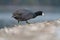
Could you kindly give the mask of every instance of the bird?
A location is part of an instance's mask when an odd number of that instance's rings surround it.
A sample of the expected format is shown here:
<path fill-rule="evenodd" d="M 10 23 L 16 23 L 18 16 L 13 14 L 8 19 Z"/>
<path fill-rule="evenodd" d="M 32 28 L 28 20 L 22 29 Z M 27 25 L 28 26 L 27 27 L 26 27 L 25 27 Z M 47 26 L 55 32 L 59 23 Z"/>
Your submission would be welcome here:
<path fill-rule="evenodd" d="M 14 11 L 12 15 L 12 17 L 18 21 L 18 23 L 21 21 L 26 21 L 26 23 L 31 24 L 27 21 L 29 20 L 37 17 L 37 16 L 41 16 L 44 15 L 43 11 L 38 11 L 33 13 L 33 12 L 27 9 L 19 9 L 15 11 Z"/>

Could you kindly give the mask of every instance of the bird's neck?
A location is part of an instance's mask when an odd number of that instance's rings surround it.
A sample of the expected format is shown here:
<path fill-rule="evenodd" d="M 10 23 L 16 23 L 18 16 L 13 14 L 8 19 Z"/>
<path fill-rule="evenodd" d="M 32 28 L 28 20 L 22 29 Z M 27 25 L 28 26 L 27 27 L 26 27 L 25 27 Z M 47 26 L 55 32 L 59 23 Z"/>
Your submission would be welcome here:
<path fill-rule="evenodd" d="M 36 16 L 38 15 L 34 14 L 33 18 L 38 17 Z"/>

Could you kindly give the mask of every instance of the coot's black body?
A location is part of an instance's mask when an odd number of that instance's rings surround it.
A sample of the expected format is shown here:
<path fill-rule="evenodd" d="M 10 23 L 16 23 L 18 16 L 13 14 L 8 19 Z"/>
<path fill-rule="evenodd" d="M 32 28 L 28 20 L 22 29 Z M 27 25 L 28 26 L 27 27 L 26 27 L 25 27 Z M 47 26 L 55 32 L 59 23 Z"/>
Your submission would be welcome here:
<path fill-rule="evenodd" d="M 40 15 L 42 15 L 42 11 L 38 11 L 34 13 L 29 10 L 25 9 L 18 9 L 20 10 L 16 10 L 13 14 L 13 19 L 14 17 L 17 21 L 18 19 L 18 24 L 20 20 L 21 21 L 26 21 L 28 24 L 27 20 L 34 18 Z"/>

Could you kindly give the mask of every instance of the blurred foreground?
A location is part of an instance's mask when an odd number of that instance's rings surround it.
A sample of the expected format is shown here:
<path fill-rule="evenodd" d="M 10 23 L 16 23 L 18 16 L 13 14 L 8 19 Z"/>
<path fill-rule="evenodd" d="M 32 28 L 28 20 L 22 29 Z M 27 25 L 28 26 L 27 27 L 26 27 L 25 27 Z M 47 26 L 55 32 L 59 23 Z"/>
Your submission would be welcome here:
<path fill-rule="evenodd" d="M 15 25 L 14 27 L 10 28 L 4 28 L 0 29 L 0 40 L 60 40 L 60 19 L 52 21 L 47 21 L 40 23 L 31 24 L 21 25 Z"/>

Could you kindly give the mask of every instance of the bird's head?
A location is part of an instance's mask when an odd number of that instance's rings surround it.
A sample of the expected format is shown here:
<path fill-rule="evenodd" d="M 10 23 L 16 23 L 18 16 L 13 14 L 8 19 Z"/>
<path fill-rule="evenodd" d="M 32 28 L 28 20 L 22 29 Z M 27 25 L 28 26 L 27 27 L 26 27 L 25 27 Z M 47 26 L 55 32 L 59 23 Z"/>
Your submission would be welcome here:
<path fill-rule="evenodd" d="M 38 11 L 34 13 L 36 14 L 34 15 L 38 16 L 41 15 L 39 16 L 44 16 L 44 12 L 40 11 Z"/>

